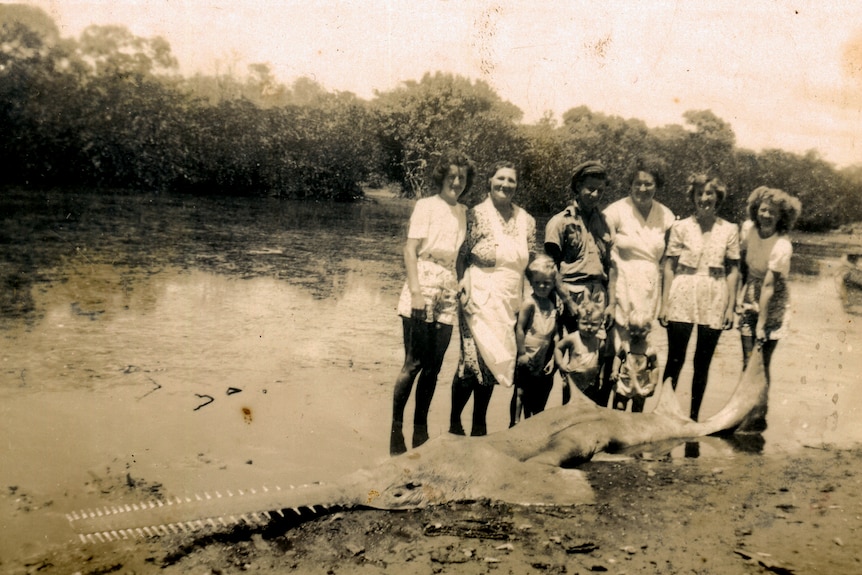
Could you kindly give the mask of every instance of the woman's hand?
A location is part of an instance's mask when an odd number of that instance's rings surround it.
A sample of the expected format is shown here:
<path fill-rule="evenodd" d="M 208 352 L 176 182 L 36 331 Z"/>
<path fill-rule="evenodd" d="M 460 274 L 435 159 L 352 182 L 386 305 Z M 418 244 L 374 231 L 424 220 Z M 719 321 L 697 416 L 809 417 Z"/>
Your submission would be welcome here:
<path fill-rule="evenodd" d="M 667 312 L 663 304 L 657 318 L 661 326 L 667 328 L 668 324 L 667 316 Z"/>
<path fill-rule="evenodd" d="M 517 365 L 523 367 L 528 366 L 530 361 L 530 357 L 528 354 L 524 353 L 523 354 L 519 354 L 517 358 Z"/>
<path fill-rule="evenodd" d="M 604 311 L 603 326 L 605 330 L 609 332 L 614 323 L 614 309 L 611 305 L 606 306 Z"/>
<path fill-rule="evenodd" d="M 411 292 L 411 318 L 415 320 L 425 321 L 426 317 L 426 308 L 425 299 L 421 291 L 416 292 Z"/>
<path fill-rule="evenodd" d="M 722 328 L 724 330 L 729 330 L 733 328 L 735 317 L 734 308 L 728 307 L 725 311 L 723 319 Z"/>
<path fill-rule="evenodd" d="M 543 370 L 544 375 L 551 375 L 554 371 L 555 365 L 555 361 L 552 359 L 548 361 Z"/>
<path fill-rule="evenodd" d="M 471 297 L 471 283 L 469 280 L 469 275 L 465 275 L 459 284 L 459 292 L 458 290 L 460 304 L 465 313 L 472 314 L 477 311 L 476 307 Z"/>
<path fill-rule="evenodd" d="M 761 342 L 765 342 L 767 339 L 765 329 L 765 324 L 758 321 L 755 330 L 755 337 L 757 341 Z"/>

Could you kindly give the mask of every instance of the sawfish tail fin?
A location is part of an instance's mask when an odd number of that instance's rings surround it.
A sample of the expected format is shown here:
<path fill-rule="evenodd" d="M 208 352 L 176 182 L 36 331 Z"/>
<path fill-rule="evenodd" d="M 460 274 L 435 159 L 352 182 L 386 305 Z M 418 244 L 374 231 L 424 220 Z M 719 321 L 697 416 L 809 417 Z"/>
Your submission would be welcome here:
<path fill-rule="evenodd" d="M 730 398 L 723 408 L 702 423 L 706 427 L 701 432 L 706 435 L 715 434 L 719 432 L 733 432 L 742 426 L 745 421 L 765 413 L 768 397 L 768 383 L 763 361 L 763 355 L 760 346 L 756 346 L 751 355 L 748 364 Z"/>
<path fill-rule="evenodd" d="M 658 404 L 652 412 L 675 420 L 690 421 L 689 417 L 684 414 L 680 406 L 672 385 L 672 380 L 667 377 L 659 386 Z"/>
<path fill-rule="evenodd" d="M 759 433 L 765 430 L 768 398 L 769 379 L 765 368 L 761 346 L 757 345 L 753 351 L 741 380 L 758 392 L 756 401 L 749 411 L 742 417 L 740 422 L 729 430 L 738 433 Z"/>

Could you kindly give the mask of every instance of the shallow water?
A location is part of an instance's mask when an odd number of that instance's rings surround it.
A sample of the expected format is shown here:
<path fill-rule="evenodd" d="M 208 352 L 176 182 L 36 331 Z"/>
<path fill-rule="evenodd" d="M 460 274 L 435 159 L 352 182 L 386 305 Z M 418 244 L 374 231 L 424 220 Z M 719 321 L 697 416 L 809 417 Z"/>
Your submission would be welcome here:
<path fill-rule="evenodd" d="M 203 490 L 328 480 L 387 456 L 392 384 L 403 358 L 400 322 L 393 312 L 404 275 L 399 252 L 410 205 L 395 202 L 342 206 L 179 198 L 105 199 L 53 197 L 30 228 L 5 220 L 5 234 L 22 240 L 8 249 L 4 269 L 15 271 L 14 293 L 7 291 L 0 335 L 0 490 L 0 557 L 29 552 L 66 537 L 64 513 L 103 502 L 106 493 L 129 483 L 178 495 Z M 844 312 L 829 271 L 838 261 L 824 251 L 819 275 L 793 276 L 790 287 L 794 306 L 791 337 L 780 343 L 774 357 L 768 430 L 763 434 L 765 454 L 778 454 L 824 443 L 844 447 L 862 442 L 860 377 L 862 338 L 859 316 Z M 728 331 L 719 343 L 702 412 L 707 416 L 726 401 L 741 371 L 738 333 Z M 446 359 L 429 421 L 432 438 L 448 428 L 449 385 L 457 354 L 457 332 Z M 507 427 L 509 390 L 496 390 L 489 414 L 489 431 Z M 733 451 L 719 440 L 704 442 L 701 456 L 732 457 Z M 691 375 L 688 366 L 682 375 L 678 399 L 687 407 Z M 667 349 L 660 329 L 654 334 L 662 357 Z M 560 389 L 553 390 L 549 405 L 559 405 Z"/>

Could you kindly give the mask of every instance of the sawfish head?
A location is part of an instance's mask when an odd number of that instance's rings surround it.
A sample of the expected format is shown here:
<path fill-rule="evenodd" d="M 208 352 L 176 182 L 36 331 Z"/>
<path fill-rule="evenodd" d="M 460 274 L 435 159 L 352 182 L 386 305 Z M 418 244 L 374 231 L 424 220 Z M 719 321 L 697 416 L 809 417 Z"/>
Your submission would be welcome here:
<path fill-rule="evenodd" d="M 350 479 L 354 492 L 364 499 L 363 505 L 373 508 L 395 510 L 411 509 L 457 501 L 471 501 L 487 499 L 525 505 L 574 504 L 594 503 L 594 493 L 583 472 L 577 469 L 565 469 L 536 462 L 524 462 L 498 449 L 495 444 L 478 438 L 449 435 L 433 439 L 419 448 L 389 460 L 369 470 L 357 472 Z"/>

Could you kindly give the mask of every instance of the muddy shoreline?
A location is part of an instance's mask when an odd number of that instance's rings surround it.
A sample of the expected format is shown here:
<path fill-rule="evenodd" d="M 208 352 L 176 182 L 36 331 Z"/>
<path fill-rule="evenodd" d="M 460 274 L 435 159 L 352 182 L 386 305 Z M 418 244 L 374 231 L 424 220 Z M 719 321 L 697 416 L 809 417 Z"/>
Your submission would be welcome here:
<path fill-rule="evenodd" d="M 407 512 L 354 509 L 338 510 L 305 520 L 281 520 L 256 529 L 245 528 L 217 534 L 104 544 L 73 545 L 14 564 L 0 565 L 7 574 L 64 573 L 300 573 L 343 574 L 390 573 L 641 573 L 800 573 L 851 574 L 862 570 L 862 448 L 847 450 L 809 448 L 785 457 L 738 452 L 733 458 L 672 458 L 665 452 L 642 453 L 638 458 L 608 456 L 583 466 L 597 494 L 597 504 L 572 506 L 523 506 L 485 500 L 455 503 Z"/>

